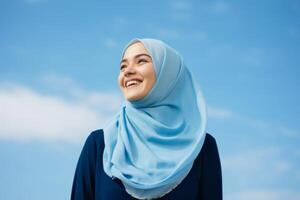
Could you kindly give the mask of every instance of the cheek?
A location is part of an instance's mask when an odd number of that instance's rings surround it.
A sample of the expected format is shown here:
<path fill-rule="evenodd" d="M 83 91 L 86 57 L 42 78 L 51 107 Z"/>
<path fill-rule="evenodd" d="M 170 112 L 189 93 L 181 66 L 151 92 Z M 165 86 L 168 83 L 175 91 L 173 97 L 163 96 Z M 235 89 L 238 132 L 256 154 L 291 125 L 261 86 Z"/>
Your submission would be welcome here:
<path fill-rule="evenodd" d="M 151 74 L 151 78 L 153 83 L 157 82 L 156 81 L 156 75 L 154 71 L 154 69 Z"/>
<path fill-rule="evenodd" d="M 155 81 L 156 83 L 156 75 L 154 70 L 153 67 L 152 68 L 148 68 L 147 73 L 147 77 L 150 84 L 151 82 L 151 86 L 154 85 Z"/>

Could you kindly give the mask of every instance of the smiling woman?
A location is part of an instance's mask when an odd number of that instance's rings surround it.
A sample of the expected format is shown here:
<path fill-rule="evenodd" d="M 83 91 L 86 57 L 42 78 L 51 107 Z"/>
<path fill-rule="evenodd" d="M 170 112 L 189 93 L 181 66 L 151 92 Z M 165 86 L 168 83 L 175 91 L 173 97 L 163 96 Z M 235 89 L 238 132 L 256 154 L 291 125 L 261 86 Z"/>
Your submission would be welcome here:
<path fill-rule="evenodd" d="M 178 200 L 182 199 L 215 200 L 222 200 L 222 182 L 220 161 L 217 146 L 214 138 L 206 132 L 206 106 L 201 91 L 190 70 L 185 66 L 181 57 L 176 51 L 161 41 L 153 39 L 133 39 L 124 49 L 120 65 L 119 86 L 126 100 L 120 110 L 102 129 L 92 132 L 85 143 L 78 162 L 74 178 L 71 197 L 72 200 L 80 200 L 89 199 L 93 200 L 146 199 L 167 199 Z"/>
<path fill-rule="evenodd" d="M 145 96 L 151 89 L 156 81 L 156 77 L 151 57 L 147 51 L 144 47 L 141 42 L 136 42 L 127 48 L 120 65 L 119 84 L 120 88 L 122 91 L 125 97 L 128 101 L 132 101 L 137 100 Z"/>

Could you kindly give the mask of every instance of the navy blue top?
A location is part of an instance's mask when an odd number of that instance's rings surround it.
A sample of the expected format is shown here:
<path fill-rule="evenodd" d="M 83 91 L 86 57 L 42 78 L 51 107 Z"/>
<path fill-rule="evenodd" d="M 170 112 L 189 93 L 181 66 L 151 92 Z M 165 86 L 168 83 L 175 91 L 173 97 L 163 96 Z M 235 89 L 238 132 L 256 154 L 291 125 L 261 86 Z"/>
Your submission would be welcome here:
<path fill-rule="evenodd" d="M 104 147 L 103 129 L 92 132 L 89 136 L 85 143 L 80 156 L 78 162 L 73 182 L 71 197 L 71 200 L 130 200 L 135 199 L 127 193 L 122 183 L 119 179 L 112 179 L 104 172 L 102 158 Z M 201 151 L 194 162 L 192 169 L 182 182 L 175 188 L 171 192 L 160 198 L 164 200 L 222 200 L 222 185 L 221 166 L 216 141 L 210 134 L 206 134 L 205 140 Z"/>

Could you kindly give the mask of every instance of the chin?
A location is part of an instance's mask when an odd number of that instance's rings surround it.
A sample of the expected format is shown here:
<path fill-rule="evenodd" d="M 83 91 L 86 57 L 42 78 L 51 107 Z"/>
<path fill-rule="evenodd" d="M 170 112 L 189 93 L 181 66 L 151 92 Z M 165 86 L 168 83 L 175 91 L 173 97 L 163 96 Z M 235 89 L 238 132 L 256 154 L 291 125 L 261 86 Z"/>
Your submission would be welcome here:
<path fill-rule="evenodd" d="M 129 101 L 135 101 L 141 99 L 141 97 L 137 96 L 128 96 L 125 98 Z"/>
<path fill-rule="evenodd" d="M 144 95 L 141 93 L 133 92 L 135 93 L 131 92 L 133 93 L 127 93 L 125 96 L 125 98 L 129 101 L 135 101 L 140 99 L 143 98 Z"/>
<path fill-rule="evenodd" d="M 140 99 L 141 99 L 147 95 L 147 89 L 141 85 L 140 86 L 140 87 L 128 89 L 129 90 L 123 90 L 123 93 L 126 99 L 126 100 L 131 101 L 136 101 Z"/>
<path fill-rule="evenodd" d="M 126 99 L 126 100 L 131 101 L 135 101 L 140 99 L 143 98 L 143 93 L 141 91 L 137 90 L 134 91 L 134 90 L 129 91 L 131 90 L 127 91 L 124 93 L 124 95 Z"/>

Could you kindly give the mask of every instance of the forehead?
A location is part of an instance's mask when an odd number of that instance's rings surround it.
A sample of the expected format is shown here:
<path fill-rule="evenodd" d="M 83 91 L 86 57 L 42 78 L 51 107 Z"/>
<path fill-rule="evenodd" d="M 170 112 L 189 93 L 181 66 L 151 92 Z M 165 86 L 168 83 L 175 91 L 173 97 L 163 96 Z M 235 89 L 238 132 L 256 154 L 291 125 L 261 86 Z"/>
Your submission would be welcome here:
<path fill-rule="evenodd" d="M 125 52 L 123 57 L 124 59 L 128 59 L 132 58 L 136 55 L 141 54 L 146 54 L 150 55 L 148 51 L 147 51 L 144 46 L 141 42 L 137 42 L 133 44 L 128 47 Z"/>

